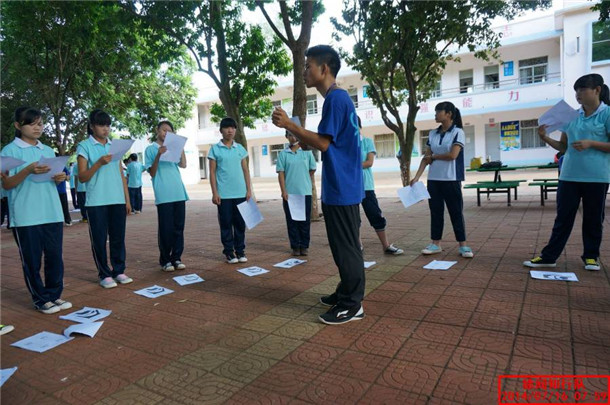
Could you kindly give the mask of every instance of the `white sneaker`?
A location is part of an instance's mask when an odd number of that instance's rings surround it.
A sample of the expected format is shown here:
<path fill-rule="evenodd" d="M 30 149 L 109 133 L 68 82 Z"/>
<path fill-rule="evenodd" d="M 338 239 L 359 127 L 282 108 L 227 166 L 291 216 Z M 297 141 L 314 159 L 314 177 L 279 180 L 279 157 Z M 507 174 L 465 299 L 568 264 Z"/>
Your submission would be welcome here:
<path fill-rule="evenodd" d="M 120 284 L 128 284 L 133 282 L 133 279 L 129 277 L 125 274 L 119 274 L 118 276 L 114 278 L 115 281 Z"/>
<path fill-rule="evenodd" d="M 38 311 L 44 314 L 52 314 L 56 313 L 60 311 L 60 308 L 52 302 L 48 302 L 39 308 L 37 308 Z"/>
<path fill-rule="evenodd" d="M 186 269 L 186 265 L 180 261 L 176 261 L 174 265 L 175 269 L 178 270 L 182 270 Z"/>
<path fill-rule="evenodd" d="M 61 309 L 59 310 L 64 310 L 72 308 L 72 303 L 68 302 L 61 299 L 58 299 L 53 302 L 53 303 Z"/>
<path fill-rule="evenodd" d="M 243 263 L 247 262 L 248 260 L 246 256 L 244 255 L 246 254 L 241 254 L 243 255 L 238 255 L 238 262 Z"/>
<path fill-rule="evenodd" d="M 117 283 L 110 277 L 106 277 L 100 281 L 100 286 L 101 286 L 106 289 L 114 288 L 117 287 Z"/>
<path fill-rule="evenodd" d="M 442 252 L 442 248 L 435 244 L 431 243 L 425 247 L 421 252 L 425 255 L 429 255 L 438 253 Z"/>
<path fill-rule="evenodd" d="M 161 269 L 162 271 L 167 272 L 172 272 L 176 270 L 174 266 L 169 262 L 162 266 Z"/>

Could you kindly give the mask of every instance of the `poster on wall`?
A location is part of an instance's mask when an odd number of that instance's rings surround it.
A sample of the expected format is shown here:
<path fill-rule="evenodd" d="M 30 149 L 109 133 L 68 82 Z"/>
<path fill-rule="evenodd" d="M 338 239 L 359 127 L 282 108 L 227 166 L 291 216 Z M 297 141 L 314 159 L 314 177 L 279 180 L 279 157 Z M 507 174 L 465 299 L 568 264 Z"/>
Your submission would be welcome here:
<path fill-rule="evenodd" d="M 262 151 L 262 156 L 267 156 L 268 154 L 268 145 L 262 145 L 261 149 Z"/>
<path fill-rule="evenodd" d="M 520 150 L 520 140 L 519 121 L 509 121 L 507 122 L 501 122 L 500 127 L 500 149 L 503 151 Z"/>
<path fill-rule="evenodd" d="M 508 62 L 504 62 L 503 66 L 504 70 L 504 76 L 511 76 L 514 74 L 514 70 L 513 65 L 514 67 L 514 62 L 512 61 L 506 61 Z"/>

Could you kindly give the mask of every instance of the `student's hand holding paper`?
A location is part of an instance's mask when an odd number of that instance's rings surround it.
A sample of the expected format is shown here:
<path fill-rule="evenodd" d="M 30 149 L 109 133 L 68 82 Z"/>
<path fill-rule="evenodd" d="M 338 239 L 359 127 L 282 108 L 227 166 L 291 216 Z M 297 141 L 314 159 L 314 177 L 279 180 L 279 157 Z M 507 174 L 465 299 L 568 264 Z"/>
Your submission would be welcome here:
<path fill-rule="evenodd" d="M 53 176 L 52 179 L 54 181 L 57 183 L 59 183 L 63 181 L 66 181 L 66 175 L 63 171 L 62 173 L 59 173 Z"/>
<path fill-rule="evenodd" d="M 45 165 L 38 166 L 38 162 L 35 162 L 31 164 L 26 168 L 30 174 L 42 174 L 47 173 L 51 170 L 49 166 Z"/>
<path fill-rule="evenodd" d="M 109 163 L 112 159 L 112 155 L 109 154 L 101 157 L 100 157 L 96 163 L 99 163 L 100 166 L 103 166 Z"/>
<path fill-rule="evenodd" d="M 280 107 L 276 107 L 272 115 L 272 120 L 273 124 L 280 128 L 287 128 L 288 125 L 290 125 L 291 121 L 286 112 Z"/>
<path fill-rule="evenodd" d="M 166 151 L 167 153 L 167 147 L 165 146 L 160 146 L 158 150 L 158 154 L 157 154 L 158 156 L 163 155 Z"/>

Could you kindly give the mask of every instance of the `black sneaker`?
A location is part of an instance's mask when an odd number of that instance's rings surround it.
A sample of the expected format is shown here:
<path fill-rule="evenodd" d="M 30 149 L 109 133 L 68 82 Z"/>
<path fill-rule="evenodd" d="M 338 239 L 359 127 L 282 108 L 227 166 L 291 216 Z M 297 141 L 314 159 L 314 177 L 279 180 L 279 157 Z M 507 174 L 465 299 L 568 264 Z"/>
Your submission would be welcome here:
<path fill-rule="evenodd" d="M 523 261 L 523 265 L 527 267 L 534 268 L 552 268 L 556 267 L 556 263 L 554 262 L 544 260 L 543 258 L 539 256 L 527 261 Z"/>
<path fill-rule="evenodd" d="M 230 264 L 233 264 L 238 263 L 238 260 L 233 253 L 230 253 L 226 255 L 226 262 Z"/>
<path fill-rule="evenodd" d="M 346 323 L 351 321 L 360 320 L 364 318 L 363 306 L 361 304 L 350 308 L 343 308 L 337 305 L 333 307 L 325 313 L 319 316 L 319 320 L 324 323 L 330 325 L 341 324 Z"/>
<path fill-rule="evenodd" d="M 338 304 L 338 298 L 336 293 L 333 293 L 333 294 L 320 297 L 319 302 L 324 305 L 332 307 Z"/>

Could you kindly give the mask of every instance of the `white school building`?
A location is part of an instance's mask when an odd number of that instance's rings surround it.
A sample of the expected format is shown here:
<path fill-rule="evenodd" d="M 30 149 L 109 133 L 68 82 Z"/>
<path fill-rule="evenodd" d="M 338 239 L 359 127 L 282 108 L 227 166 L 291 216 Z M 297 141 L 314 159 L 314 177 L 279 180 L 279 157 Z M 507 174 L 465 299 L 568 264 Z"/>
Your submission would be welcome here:
<path fill-rule="evenodd" d="M 473 157 L 489 158 L 511 165 L 546 164 L 553 161 L 555 150 L 541 143 L 536 131 L 538 117 L 559 101 L 564 100 L 574 108 L 578 107 L 572 86 L 579 76 L 589 73 L 600 73 L 606 83 L 610 82 L 610 38 L 596 31 L 602 23 L 597 22 L 599 13 L 590 12 L 591 2 L 571 4 L 567 2 L 566 7 L 543 16 L 511 23 L 495 28 L 503 34 L 499 50 L 500 60 L 485 61 L 474 58 L 472 53 L 460 54 L 460 62 L 448 62 L 433 96 L 421 104 L 416 123 L 417 129 L 415 144 L 412 153 L 412 170 L 418 167 L 426 143 L 428 132 L 438 126 L 434 121 L 434 107 L 440 101 L 451 101 L 461 110 L 466 137 L 465 152 L 466 166 Z M 373 139 L 378 153 L 373 171 L 399 171 L 397 158 L 398 142 L 394 135 L 383 123 L 380 112 L 372 103 L 367 94 L 367 82 L 360 79 L 360 74 L 345 66 L 340 72 L 336 82 L 351 95 L 363 125 L 362 135 Z M 210 147 L 220 139 L 218 126 L 210 121 L 210 105 L 219 103 L 218 90 L 214 87 L 200 92 L 192 117 L 178 133 L 189 138 L 186 149 L 188 167 L 182 171 L 185 184 L 194 184 L 208 177 L 208 154 Z M 285 147 L 284 131 L 276 127 L 269 120 L 257 120 L 255 129 L 245 128 L 252 177 L 276 177 L 275 164 L 278 153 Z M 279 79 L 278 87 L 271 98 L 275 105 L 280 105 L 290 114 L 292 107 L 292 77 Z M 323 98 L 313 89 L 308 89 L 308 107 L 307 128 L 315 131 L 320 120 Z M 142 153 L 147 143 L 139 140 L 133 148 L 136 153 Z M 408 109 L 405 105 L 401 110 L 405 121 Z"/>

